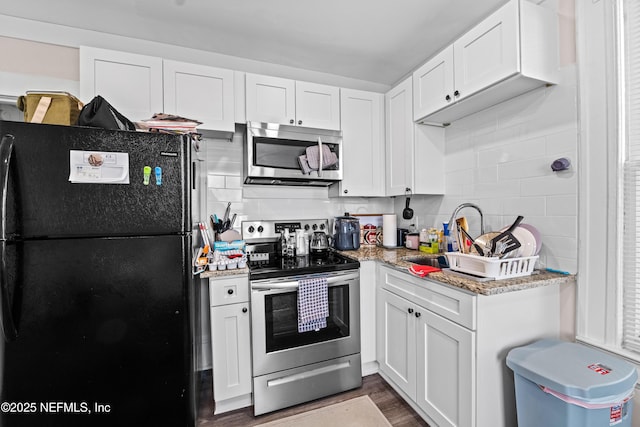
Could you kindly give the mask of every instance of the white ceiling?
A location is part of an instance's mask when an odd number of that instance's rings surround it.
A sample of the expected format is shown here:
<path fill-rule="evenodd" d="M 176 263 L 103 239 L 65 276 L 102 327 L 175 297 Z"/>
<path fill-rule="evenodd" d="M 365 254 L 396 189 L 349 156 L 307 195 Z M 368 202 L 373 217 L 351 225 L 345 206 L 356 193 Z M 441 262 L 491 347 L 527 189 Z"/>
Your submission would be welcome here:
<path fill-rule="evenodd" d="M 0 13 L 7 15 L 154 41 L 354 78 L 389 85 L 393 84 L 469 28 L 503 4 L 505 0 L 217 0 L 21 0 L 1 2 Z"/>

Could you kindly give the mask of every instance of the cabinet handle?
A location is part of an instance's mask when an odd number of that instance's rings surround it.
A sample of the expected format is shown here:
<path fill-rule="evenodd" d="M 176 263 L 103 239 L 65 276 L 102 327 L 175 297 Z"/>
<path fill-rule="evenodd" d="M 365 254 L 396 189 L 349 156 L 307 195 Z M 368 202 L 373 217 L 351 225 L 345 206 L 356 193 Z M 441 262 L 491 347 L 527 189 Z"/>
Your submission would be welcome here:
<path fill-rule="evenodd" d="M 408 311 L 409 314 L 412 314 L 414 310 L 411 308 L 409 308 Z"/>
<path fill-rule="evenodd" d="M 298 123 L 298 125 L 302 125 L 302 120 L 299 120 Z"/>
<path fill-rule="evenodd" d="M 245 307 L 243 307 L 242 310 L 243 313 L 247 313 L 248 309 Z"/>
<path fill-rule="evenodd" d="M 290 119 L 290 124 L 294 124 L 294 119 Z"/>
<path fill-rule="evenodd" d="M 421 313 L 420 312 L 416 312 L 415 315 L 416 319 L 417 318 L 421 317 Z"/>
<path fill-rule="evenodd" d="M 451 99 L 451 97 L 448 93 L 445 98 L 446 101 L 450 101 Z"/>
<path fill-rule="evenodd" d="M 344 191 L 344 194 L 347 194 L 348 192 L 348 191 L 346 188 Z"/>
<path fill-rule="evenodd" d="M 455 91 L 454 92 L 454 96 L 456 97 L 460 96 L 460 94 L 458 90 L 457 90 Z"/>
<path fill-rule="evenodd" d="M 227 293 L 230 295 L 232 295 L 234 293 L 233 289 L 228 289 Z"/>

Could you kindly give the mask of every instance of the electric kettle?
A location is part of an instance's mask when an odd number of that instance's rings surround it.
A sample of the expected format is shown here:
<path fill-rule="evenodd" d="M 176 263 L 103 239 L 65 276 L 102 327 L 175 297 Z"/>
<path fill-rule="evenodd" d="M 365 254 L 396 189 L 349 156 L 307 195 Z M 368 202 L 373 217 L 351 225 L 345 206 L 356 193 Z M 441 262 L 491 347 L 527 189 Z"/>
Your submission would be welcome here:
<path fill-rule="evenodd" d="M 360 246 L 360 228 L 359 219 L 352 217 L 346 212 L 345 215 L 340 217 L 335 217 L 334 228 L 334 247 L 338 250 L 357 250 Z"/>
<path fill-rule="evenodd" d="M 315 231 L 312 236 L 310 241 L 309 248 L 309 253 L 312 255 L 326 255 L 329 250 L 329 238 L 324 231 Z"/>

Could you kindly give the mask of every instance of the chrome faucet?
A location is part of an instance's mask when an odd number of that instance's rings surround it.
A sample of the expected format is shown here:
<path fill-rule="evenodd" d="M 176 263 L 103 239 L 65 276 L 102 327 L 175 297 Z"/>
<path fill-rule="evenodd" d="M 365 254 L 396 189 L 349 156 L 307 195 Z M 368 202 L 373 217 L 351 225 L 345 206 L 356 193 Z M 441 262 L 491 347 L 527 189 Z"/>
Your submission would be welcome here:
<path fill-rule="evenodd" d="M 482 210 L 481 211 L 480 207 L 472 203 L 463 203 L 456 207 L 453 213 L 449 222 L 449 235 L 455 238 L 459 248 L 461 247 L 459 239 L 459 233 L 453 233 L 457 225 L 455 221 L 458 214 L 461 209 L 469 207 L 477 210 L 480 216 L 480 231 L 481 235 L 485 234 L 484 227 L 484 222 Z"/>

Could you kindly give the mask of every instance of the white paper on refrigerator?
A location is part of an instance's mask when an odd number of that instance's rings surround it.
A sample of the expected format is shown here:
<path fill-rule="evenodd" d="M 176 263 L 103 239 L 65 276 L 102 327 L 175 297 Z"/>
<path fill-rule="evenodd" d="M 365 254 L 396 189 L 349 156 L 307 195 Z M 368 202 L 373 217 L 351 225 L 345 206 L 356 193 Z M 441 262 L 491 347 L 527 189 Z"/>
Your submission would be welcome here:
<path fill-rule="evenodd" d="M 70 150 L 70 166 L 69 181 L 73 183 L 114 184 L 129 184 L 129 153 Z"/>

